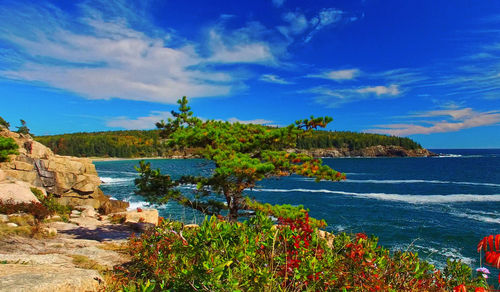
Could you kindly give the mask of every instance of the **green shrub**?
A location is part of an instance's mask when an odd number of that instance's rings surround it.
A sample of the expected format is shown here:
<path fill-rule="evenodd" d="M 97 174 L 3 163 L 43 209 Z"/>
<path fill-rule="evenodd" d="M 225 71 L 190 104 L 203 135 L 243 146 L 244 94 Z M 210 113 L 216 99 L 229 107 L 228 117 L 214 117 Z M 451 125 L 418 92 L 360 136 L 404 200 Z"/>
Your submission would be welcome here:
<path fill-rule="evenodd" d="M 48 194 L 46 197 L 39 189 L 31 187 L 32 192 L 37 198 L 52 214 L 56 214 L 60 215 L 63 219 L 71 212 L 71 208 L 68 206 L 63 205 L 59 204 L 52 194 Z"/>
<path fill-rule="evenodd" d="M 132 237 L 129 242 L 129 250 L 133 259 L 126 267 L 118 267 L 115 271 L 115 285 L 123 285 L 124 291 L 140 291 L 145 288 L 151 291 L 209 291 L 403 291 L 449 291 L 459 283 L 469 287 L 486 287 L 485 280 L 481 277 L 473 278 L 466 266 L 458 262 L 449 265 L 444 274 L 437 270 L 430 264 L 419 259 L 417 254 L 409 252 L 397 252 L 393 254 L 378 245 L 377 238 L 362 234 L 350 235 L 343 233 L 334 237 L 331 243 L 318 235 L 317 229 L 311 228 L 307 215 L 293 219 L 280 218 L 278 225 L 266 216 L 258 212 L 256 216 L 243 223 L 231 223 L 212 217 L 204 221 L 199 228 L 184 229 L 182 223 L 169 221 L 162 222 L 159 226 L 137 237 Z"/>
<path fill-rule="evenodd" d="M 33 201 L 29 203 L 18 203 L 11 199 L 6 201 L 0 200 L 0 214 L 7 214 L 24 213 L 33 215 L 37 223 L 49 216 L 52 212 L 46 208 L 43 204 Z"/>
<path fill-rule="evenodd" d="M 8 130 L 10 126 L 10 125 L 11 124 L 6 121 L 1 117 L 0 118 L 0 125 L 1 125 L 7 128 Z"/>
<path fill-rule="evenodd" d="M 18 154 L 18 150 L 17 152 L 18 147 L 17 143 L 11 138 L 8 138 L 0 137 L 0 162 L 4 162 L 9 160 L 9 155 L 14 154 Z"/>

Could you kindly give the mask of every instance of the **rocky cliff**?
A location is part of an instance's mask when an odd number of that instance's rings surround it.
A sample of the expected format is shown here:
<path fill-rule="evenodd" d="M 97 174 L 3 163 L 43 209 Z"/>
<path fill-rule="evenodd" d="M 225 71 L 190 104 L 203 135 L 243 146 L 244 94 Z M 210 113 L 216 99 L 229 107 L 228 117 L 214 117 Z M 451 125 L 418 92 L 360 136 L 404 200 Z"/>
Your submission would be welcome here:
<path fill-rule="evenodd" d="M 306 153 L 318 158 L 321 157 L 424 157 L 435 156 L 435 154 L 431 152 L 426 149 L 421 149 L 409 150 L 404 148 L 400 146 L 385 146 L 379 145 L 377 146 L 372 146 L 357 150 L 350 150 L 347 148 L 316 149 L 312 149 L 306 150 L 302 149 L 298 149 L 290 150 L 299 153 Z"/>
<path fill-rule="evenodd" d="M 15 183 L 19 185 L 23 183 L 33 186 L 55 195 L 60 203 L 73 206 L 84 205 L 88 205 L 100 210 L 103 213 L 122 211 L 128 207 L 128 203 L 111 199 L 102 192 L 99 187 L 101 182 L 97 174 L 95 167 L 90 159 L 56 155 L 51 150 L 40 143 L 33 140 L 31 136 L 15 133 L 7 130 L 6 128 L 0 127 L 0 137 L 13 138 L 19 147 L 17 155 L 11 155 L 10 160 L 11 161 L 0 163 L 0 185 L 4 185 L 0 189 L 0 193 L 10 184 Z"/>

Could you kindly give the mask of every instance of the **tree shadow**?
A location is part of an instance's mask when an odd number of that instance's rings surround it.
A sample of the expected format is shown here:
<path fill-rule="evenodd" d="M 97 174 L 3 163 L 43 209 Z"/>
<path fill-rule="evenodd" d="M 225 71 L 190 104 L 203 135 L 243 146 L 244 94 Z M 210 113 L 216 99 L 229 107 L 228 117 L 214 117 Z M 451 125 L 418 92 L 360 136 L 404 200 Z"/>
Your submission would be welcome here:
<path fill-rule="evenodd" d="M 79 226 L 79 227 L 72 229 L 59 231 L 59 233 L 64 234 L 73 235 L 77 239 L 84 239 L 100 241 L 121 240 L 128 239 L 132 233 L 139 233 L 133 229 L 129 226 L 118 224 L 107 224 L 105 225 L 98 226 L 95 228 L 91 228 Z"/>

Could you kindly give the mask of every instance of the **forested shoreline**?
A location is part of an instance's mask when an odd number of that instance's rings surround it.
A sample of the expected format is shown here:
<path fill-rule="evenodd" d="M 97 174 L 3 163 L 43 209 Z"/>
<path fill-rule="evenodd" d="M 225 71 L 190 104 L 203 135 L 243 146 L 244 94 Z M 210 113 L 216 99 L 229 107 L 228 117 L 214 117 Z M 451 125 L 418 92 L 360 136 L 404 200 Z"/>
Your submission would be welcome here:
<path fill-rule="evenodd" d="M 146 157 L 169 156 L 169 150 L 162 142 L 159 134 L 159 130 L 126 130 L 122 131 L 86 132 L 45 136 L 38 136 L 34 139 L 48 147 L 56 154 L 83 157 L 118 157 L 123 158 Z M 297 143 L 297 148 L 302 149 L 317 149 L 346 148 L 352 151 L 360 150 L 369 147 L 381 145 L 382 146 L 398 146 L 408 150 L 422 149 L 422 146 L 409 138 L 345 131 L 312 131 L 309 136 L 298 138 Z"/>

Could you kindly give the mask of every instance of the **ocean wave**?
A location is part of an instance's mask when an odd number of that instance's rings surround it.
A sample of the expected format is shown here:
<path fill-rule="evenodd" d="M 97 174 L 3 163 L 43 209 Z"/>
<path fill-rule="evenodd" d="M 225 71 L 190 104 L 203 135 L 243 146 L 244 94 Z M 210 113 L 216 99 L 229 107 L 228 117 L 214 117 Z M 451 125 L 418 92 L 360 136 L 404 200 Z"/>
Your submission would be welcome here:
<path fill-rule="evenodd" d="M 138 176 L 139 174 L 140 173 L 128 171 L 124 171 L 108 170 L 98 170 L 98 173 L 105 173 L 122 174 Z"/>
<path fill-rule="evenodd" d="M 442 247 L 413 244 L 409 246 L 404 247 L 400 244 L 395 246 L 392 250 L 407 250 L 416 251 L 420 253 L 424 253 L 429 255 L 426 257 L 422 257 L 427 261 L 432 264 L 439 269 L 443 269 L 446 265 L 446 261 L 441 259 L 437 259 L 436 255 L 448 259 L 460 260 L 461 261 L 469 266 L 475 263 L 475 259 L 463 255 L 459 249 L 452 247 Z"/>
<path fill-rule="evenodd" d="M 473 158 L 490 157 L 495 157 L 495 155 L 494 154 L 490 155 L 470 155 L 452 154 L 441 154 L 437 156 L 433 156 L 432 158 Z"/>
<path fill-rule="evenodd" d="M 489 183 L 475 182 L 461 182 L 451 181 L 429 180 L 354 180 L 348 179 L 344 182 L 351 183 L 363 183 L 386 184 L 390 184 L 413 183 L 421 183 L 444 184 L 451 184 L 466 185 L 483 186 L 500 187 L 500 184 Z"/>
<path fill-rule="evenodd" d="M 441 154 L 436 157 L 441 158 L 446 158 L 450 157 L 452 158 L 457 157 L 461 157 L 464 155 L 456 154 Z"/>
<path fill-rule="evenodd" d="M 500 194 L 490 195 L 461 194 L 441 195 L 422 195 L 400 194 L 376 193 L 360 193 L 337 191 L 322 189 L 304 189 L 299 188 L 295 189 L 253 189 L 253 191 L 264 192 L 296 192 L 319 193 L 325 193 L 341 195 L 345 195 L 363 198 L 390 201 L 402 202 L 414 204 L 439 204 L 446 203 L 469 202 L 500 202 Z"/>
<path fill-rule="evenodd" d="M 500 218 L 497 216 L 492 217 L 479 214 L 474 214 L 459 212 L 455 212 L 451 213 L 451 214 L 458 217 L 470 219 L 486 223 L 493 223 L 500 224 Z"/>
<path fill-rule="evenodd" d="M 149 208 L 150 206 L 150 204 L 144 201 L 136 201 L 130 202 L 129 200 L 129 207 L 127 209 L 128 211 L 135 210 L 138 208 Z"/>
<path fill-rule="evenodd" d="M 134 177 L 124 178 L 103 177 L 100 177 L 100 179 L 103 183 L 108 184 L 122 184 L 133 181 L 135 179 Z"/>

